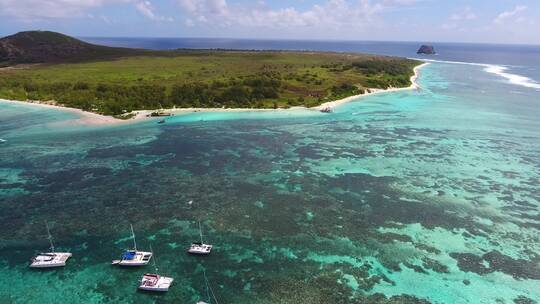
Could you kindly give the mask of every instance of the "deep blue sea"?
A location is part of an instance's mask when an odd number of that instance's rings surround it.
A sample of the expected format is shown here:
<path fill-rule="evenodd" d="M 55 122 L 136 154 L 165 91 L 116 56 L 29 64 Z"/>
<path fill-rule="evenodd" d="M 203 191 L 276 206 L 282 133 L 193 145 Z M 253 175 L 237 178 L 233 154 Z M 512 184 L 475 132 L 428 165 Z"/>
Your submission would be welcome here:
<path fill-rule="evenodd" d="M 422 58 L 431 63 L 420 70 L 420 89 L 371 95 L 337 107 L 332 115 L 305 109 L 252 112 L 192 113 L 173 117 L 163 126 L 150 119 L 130 125 L 92 126 L 77 123 L 78 114 L 0 101 L 0 138 L 8 140 L 0 146 L 0 303 L 195 303 L 206 298 L 203 269 L 220 303 L 540 303 L 540 47 L 435 43 L 439 55 Z M 230 40 L 224 39 L 166 39 L 84 38 L 89 41 L 109 45 L 162 49 L 187 48 L 284 49 L 372 53 L 416 58 L 417 43 Z M 138 278 L 153 267 L 127 270 L 109 266 L 130 243 L 129 223 L 134 225 L 140 250 L 153 247 L 161 273 L 176 278 L 169 293 L 158 296 L 135 291 Z M 28 270 L 28 259 L 36 252 L 48 248 L 44 221 L 48 221 L 58 248 L 75 254 L 63 270 L 41 272 Z M 186 246 L 198 237 L 197 221 L 201 219 L 205 238 L 215 246 L 212 255 L 203 258 L 185 255 Z"/>

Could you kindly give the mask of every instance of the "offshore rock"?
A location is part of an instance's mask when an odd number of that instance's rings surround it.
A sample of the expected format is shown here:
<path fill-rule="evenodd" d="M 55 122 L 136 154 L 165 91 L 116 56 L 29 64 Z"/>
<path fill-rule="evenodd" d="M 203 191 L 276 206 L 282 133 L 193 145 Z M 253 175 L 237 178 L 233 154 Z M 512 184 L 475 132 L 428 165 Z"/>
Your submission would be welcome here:
<path fill-rule="evenodd" d="M 417 54 L 424 54 L 431 55 L 436 54 L 434 47 L 431 45 L 422 45 L 417 52 Z"/>

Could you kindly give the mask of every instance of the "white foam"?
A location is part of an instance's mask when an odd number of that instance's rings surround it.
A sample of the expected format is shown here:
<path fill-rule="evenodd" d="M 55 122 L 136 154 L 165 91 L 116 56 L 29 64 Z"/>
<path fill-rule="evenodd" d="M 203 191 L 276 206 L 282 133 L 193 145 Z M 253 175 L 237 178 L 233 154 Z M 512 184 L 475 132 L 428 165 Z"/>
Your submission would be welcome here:
<path fill-rule="evenodd" d="M 453 61 L 436 60 L 432 59 L 416 58 L 412 57 L 414 58 L 408 58 L 411 59 L 427 62 L 439 63 L 456 64 L 468 65 L 477 66 L 490 66 L 490 64 L 476 63 L 467 62 Z"/>
<path fill-rule="evenodd" d="M 484 68 L 486 72 L 498 75 L 506 79 L 513 84 L 522 86 L 535 89 L 540 90 L 540 84 L 529 78 L 521 75 L 513 74 L 506 72 L 508 68 L 504 66 L 490 65 Z"/>
<path fill-rule="evenodd" d="M 511 84 L 518 85 L 524 87 L 540 90 L 540 84 L 534 80 L 528 77 L 516 74 L 509 73 L 507 72 L 509 68 L 506 66 L 490 64 L 476 63 L 463 62 L 455 61 L 448 61 L 425 59 L 417 59 L 428 62 L 433 62 L 453 64 L 459 64 L 477 66 L 483 67 L 486 72 L 497 75 L 501 77 L 506 79 Z"/>

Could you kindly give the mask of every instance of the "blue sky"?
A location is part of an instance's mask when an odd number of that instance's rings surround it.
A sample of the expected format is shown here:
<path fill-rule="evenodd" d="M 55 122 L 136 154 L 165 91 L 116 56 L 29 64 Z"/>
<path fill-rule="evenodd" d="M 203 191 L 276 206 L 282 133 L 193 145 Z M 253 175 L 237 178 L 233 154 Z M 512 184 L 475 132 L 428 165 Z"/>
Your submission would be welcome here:
<path fill-rule="evenodd" d="M 270 1 L 224 0 L 0 0 L 0 35 L 4 36 L 23 30 L 42 29 L 57 31 L 76 36 L 168 37 L 196 37 L 313 39 L 410 41 L 431 41 L 478 42 L 540 44 L 540 0 L 325 0 Z"/>

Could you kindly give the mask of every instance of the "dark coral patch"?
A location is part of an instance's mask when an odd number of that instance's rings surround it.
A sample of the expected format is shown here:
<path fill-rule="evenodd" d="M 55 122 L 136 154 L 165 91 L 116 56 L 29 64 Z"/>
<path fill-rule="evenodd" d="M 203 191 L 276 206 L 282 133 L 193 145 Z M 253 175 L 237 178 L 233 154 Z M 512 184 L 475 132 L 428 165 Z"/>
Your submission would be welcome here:
<path fill-rule="evenodd" d="M 451 253 L 450 256 L 458 261 L 458 266 L 462 271 L 469 272 L 473 272 L 481 275 L 497 271 L 505 273 L 512 276 L 516 279 L 532 279 L 536 280 L 540 279 L 540 271 L 538 264 L 540 260 L 536 257 L 531 261 L 523 259 L 514 259 L 501 253 L 498 251 L 491 251 L 481 256 L 469 253 Z"/>
<path fill-rule="evenodd" d="M 516 304 L 537 304 L 537 302 L 527 297 L 523 296 L 520 296 L 512 301 Z"/>

